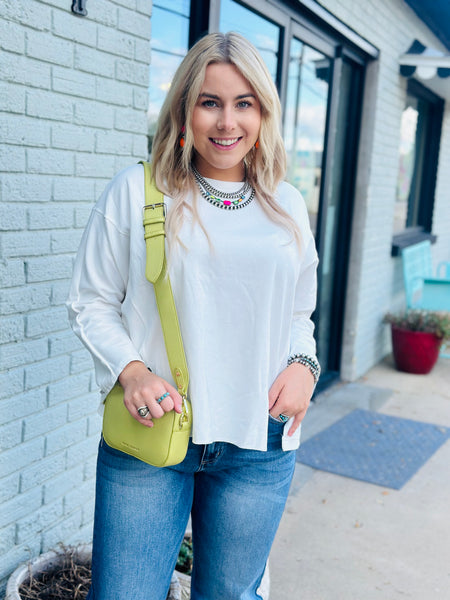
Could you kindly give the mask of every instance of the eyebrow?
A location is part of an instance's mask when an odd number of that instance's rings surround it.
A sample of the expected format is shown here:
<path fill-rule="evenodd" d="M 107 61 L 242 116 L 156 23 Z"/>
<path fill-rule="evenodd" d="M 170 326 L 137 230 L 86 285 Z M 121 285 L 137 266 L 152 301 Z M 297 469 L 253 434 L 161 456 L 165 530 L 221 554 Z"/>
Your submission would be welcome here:
<path fill-rule="evenodd" d="M 221 99 L 218 95 L 207 93 L 200 93 L 198 98 L 203 97 L 219 100 Z M 256 99 L 256 96 L 252 93 L 248 93 L 239 95 L 234 98 L 236 100 L 240 100 L 242 99 L 251 97 Z"/>

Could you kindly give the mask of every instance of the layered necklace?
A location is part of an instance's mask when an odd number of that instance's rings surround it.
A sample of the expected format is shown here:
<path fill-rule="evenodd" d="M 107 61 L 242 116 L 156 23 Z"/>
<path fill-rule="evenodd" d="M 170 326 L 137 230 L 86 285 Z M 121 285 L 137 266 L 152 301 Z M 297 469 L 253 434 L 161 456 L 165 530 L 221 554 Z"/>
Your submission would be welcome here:
<path fill-rule="evenodd" d="M 241 188 L 237 191 L 232 193 L 228 192 L 223 192 L 213 187 L 198 171 L 192 163 L 191 168 L 198 187 L 201 194 L 208 202 L 217 207 L 226 210 L 234 210 L 243 208 L 251 203 L 255 195 L 255 190 L 246 180 Z"/>

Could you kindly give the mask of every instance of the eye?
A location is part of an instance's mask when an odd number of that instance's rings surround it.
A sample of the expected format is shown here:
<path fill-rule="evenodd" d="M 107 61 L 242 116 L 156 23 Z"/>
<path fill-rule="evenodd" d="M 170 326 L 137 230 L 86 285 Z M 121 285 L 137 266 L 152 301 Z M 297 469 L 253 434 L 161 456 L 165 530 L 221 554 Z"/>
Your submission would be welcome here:
<path fill-rule="evenodd" d="M 207 108 L 213 108 L 217 106 L 217 102 L 215 100 L 209 99 L 202 102 L 202 106 L 206 107 Z"/>
<path fill-rule="evenodd" d="M 252 106 L 251 102 L 250 102 L 246 100 L 241 100 L 237 105 L 238 108 L 243 109 L 247 108 Z"/>

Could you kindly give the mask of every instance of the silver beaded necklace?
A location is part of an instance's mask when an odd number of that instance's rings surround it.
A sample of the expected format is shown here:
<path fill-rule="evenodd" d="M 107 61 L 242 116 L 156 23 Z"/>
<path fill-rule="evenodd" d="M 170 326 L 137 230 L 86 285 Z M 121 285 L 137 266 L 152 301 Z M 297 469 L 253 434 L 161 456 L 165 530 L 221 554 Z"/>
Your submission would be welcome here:
<path fill-rule="evenodd" d="M 246 180 L 241 188 L 236 192 L 223 192 L 215 188 L 207 181 L 202 176 L 192 163 L 191 168 L 198 187 L 201 194 L 208 202 L 217 207 L 226 210 L 234 210 L 243 208 L 249 204 L 253 199 L 255 194 L 255 190 Z M 246 197 L 249 192 L 250 192 L 250 196 Z"/>

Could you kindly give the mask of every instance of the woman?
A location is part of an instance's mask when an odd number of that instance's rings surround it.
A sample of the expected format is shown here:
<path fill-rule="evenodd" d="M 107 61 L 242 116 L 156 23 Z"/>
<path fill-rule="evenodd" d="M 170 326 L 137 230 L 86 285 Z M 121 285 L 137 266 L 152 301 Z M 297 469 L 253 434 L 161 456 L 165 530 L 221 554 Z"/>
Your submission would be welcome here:
<path fill-rule="evenodd" d="M 193 435 L 183 463 L 158 469 L 100 443 L 98 460 L 91 600 L 164 600 L 188 518 L 192 516 L 194 559 L 191 597 L 195 600 L 260 599 L 257 591 L 288 494 L 303 420 L 319 374 L 310 316 L 315 306 L 317 257 L 306 210 L 299 192 L 282 180 L 285 170 L 285 153 L 279 131 L 280 107 L 277 93 L 267 69 L 254 47 L 238 34 L 213 34 L 205 36 L 190 50 L 177 71 L 162 110 L 153 146 L 152 166 L 158 188 L 165 193 L 170 274 L 190 375 L 190 397 L 193 408 Z M 152 286 L 145 278 L 145 249 L 142 224 L 144 182 L 141 164 L 121 171 L 108 186 L 92 212 L 77 257 L 68 305 L 72 326 L 92 354 L 103 399 L 117 380 L 123 385 L 125 406 L 134 418 L 147 427 L 169 410 L 181 411 L 181 399 L 174 386 L 166 354 Z"/>

